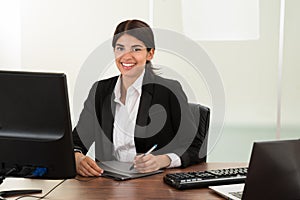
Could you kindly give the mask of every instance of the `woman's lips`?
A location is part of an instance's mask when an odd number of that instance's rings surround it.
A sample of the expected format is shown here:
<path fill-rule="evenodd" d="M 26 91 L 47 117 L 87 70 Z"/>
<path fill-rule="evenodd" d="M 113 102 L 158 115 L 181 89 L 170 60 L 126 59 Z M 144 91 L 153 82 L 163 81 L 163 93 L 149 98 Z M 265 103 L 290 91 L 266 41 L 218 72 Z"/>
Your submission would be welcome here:
<path fill-rule="evenodd" d="M 132 68 L 135 64 L 133 63 L 121 63 L 124 69 L 128 70 Z"/>

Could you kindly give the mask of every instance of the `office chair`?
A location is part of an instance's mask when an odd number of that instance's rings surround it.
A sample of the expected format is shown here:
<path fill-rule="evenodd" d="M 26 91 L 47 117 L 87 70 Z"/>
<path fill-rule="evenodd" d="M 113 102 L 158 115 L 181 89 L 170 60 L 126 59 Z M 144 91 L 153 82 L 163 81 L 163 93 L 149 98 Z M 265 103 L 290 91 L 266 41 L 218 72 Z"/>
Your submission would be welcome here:
<path fill-rule="evenodd" d="M 210 119 L 210 108 L 207 107 L 202 105 L 193 103 L 189 103 L 189 106 L 194 117 L 195 118 L 198 129 L 197 133 L 200 137 L 203 142 L 201 147 L 199 155 L 201 162 L 206 162 L 207 156 L 207 148 L 208 138 L 208 134 Z"/>

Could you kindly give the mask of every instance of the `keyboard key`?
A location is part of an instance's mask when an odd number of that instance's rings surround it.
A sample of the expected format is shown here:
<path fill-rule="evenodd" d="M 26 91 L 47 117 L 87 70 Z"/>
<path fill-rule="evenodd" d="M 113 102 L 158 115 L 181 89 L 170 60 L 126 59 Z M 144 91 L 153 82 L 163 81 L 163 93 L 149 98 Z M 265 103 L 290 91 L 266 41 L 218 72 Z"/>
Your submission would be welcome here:
<path fill-rule="evenodd" d="M 231 184 L 242 183 L 245 181 L 248 169 L 247 167 L 242 167 L 244 168 L 233 168 L 213 170 L 203 171 L 188 172 L 176 173 L 170 173 L 165 175 L 164 178 L 164 182 L 168 184 L 177 189 L 188 189 L 206 187 L 216 185 Z"/>

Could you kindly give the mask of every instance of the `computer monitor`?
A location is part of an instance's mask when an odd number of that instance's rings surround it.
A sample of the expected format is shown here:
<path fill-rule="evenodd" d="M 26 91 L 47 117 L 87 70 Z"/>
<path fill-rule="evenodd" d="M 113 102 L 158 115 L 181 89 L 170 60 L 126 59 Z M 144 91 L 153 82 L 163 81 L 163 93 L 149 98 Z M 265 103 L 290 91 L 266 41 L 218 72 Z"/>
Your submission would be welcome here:
<path fill-rule="evenodd" d="M 71 178 L 76 176 L 72 137 L 72 129 L 71 124 L 66 75 L 62 73 L 21 72 L 13 71 L 0 71 L 0 175 L 2 176 L 13 169 L 9 176 L 52 179 L 62 179 Z"/>

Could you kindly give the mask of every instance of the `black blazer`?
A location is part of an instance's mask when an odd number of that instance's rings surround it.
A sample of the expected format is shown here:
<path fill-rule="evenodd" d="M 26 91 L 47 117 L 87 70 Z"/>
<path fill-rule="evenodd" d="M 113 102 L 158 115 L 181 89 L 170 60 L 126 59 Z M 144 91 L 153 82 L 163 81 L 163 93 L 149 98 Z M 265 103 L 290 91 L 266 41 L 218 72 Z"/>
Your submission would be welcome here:
<path fill-rule="evenodd" d="M 142 92 L 136 122 L 134 138 L 137 153 L 144 153 L 150 149 L 155 143 L 159 145 L 153 153 L 155 155 L 170 153 L 176 153 L 180 158 L 182 163 L 181 167 L 184 167 L 201 162 L 198 155 L 202 142 L 197 134 L 197 128 L 192 114 L 188 106 L 187 98 L 178 81 L 163 78 L 154 74 L 146 69 L 143 81 Z M 79 149 L 85 154 L 90 146 L 95 140 L 95 147 L 96 159 L 101 160 L 110 160 L 114 159 L 112 154 L 113 150 L 113 129 L 115 108 L 114 95 L 114 89 L 118 78 L 117 76 L 108 79 L 99 81 L 94 84 L 85 103 L 77 125 L 73 131 L 74 148 Z"/>

